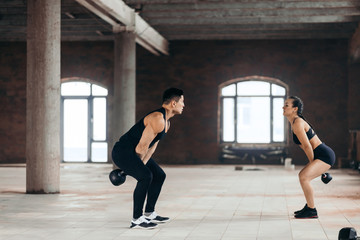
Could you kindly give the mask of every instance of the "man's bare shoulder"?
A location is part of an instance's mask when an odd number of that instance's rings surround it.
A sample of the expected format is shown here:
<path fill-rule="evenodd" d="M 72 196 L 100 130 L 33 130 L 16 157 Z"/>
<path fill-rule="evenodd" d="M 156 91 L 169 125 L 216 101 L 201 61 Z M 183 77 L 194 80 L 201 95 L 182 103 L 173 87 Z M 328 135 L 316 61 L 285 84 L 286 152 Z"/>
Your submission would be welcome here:
<path fill-rule="evenodd" d="M 150 114 L 146 117 L 147 119 L 147 124 L 150 124 L 155 131 L 157 132 L 161 132 L 164 128 L 164 121 L 163 114 L 159 112 L 154 112 Z"/>

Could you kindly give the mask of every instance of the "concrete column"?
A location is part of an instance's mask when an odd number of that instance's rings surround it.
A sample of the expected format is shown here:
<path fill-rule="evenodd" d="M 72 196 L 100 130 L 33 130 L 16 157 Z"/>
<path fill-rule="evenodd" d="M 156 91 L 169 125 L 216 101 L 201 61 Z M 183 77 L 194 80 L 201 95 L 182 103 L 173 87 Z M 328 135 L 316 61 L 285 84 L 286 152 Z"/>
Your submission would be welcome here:
<path fill-rule="evenodd" d="M 27 0 L 28 9 L 27 30 L 27 105 L 26 112 L 27 116 L 26 135 L 26 193 L 58 193 L 60 186 L 60 42 L 61 0 Z"/>
<path fill-rule="evenodd" d="M 115 33 L 114 59 L 115 57 L 114 76 L 114 82 L 113 125 L 112 123 L 113 129 L 112 133 L 113 135 L 113 145 L 119 138 L 119 137 L 129 130 L 135 122 L 136 112 L 136 51 L 135 34 L 132 32 Z"/>

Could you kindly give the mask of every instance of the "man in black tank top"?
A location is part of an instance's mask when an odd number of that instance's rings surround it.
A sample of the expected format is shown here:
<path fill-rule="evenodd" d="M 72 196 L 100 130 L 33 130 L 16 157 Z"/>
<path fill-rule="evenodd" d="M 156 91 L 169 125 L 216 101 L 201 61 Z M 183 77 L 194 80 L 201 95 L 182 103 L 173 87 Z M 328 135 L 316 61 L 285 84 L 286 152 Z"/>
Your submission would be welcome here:
<path fill-rule="evenodd" d="M 114 164 L 121 169 L 128 175 L 132 176 L 138 181 L 133 196 L 133 217 L 130 228 L 154 228 L 157 224 L 154 222 L 166 222 L 170 218 L 158 216 L 154 209 L 163 184 L 166 175 L 159 165 L 151 158 L 156 149 L 159 142 L 166 134 L 170 127 L 170 123 L 169 119 L 176 115 L 181 114 L 185 106 L 184 101 L 183 91 L 175 88 L 170 88 L 165 91 L 163 95 L 163 100 L 162 107 L 149 113 L 134 125 L 128 132 L 124 134 L 114 146 L 112 152 L 112 156 Z M 143 208 L 146 196 L 147 198 L 144 216 L 143 213 Z"/>

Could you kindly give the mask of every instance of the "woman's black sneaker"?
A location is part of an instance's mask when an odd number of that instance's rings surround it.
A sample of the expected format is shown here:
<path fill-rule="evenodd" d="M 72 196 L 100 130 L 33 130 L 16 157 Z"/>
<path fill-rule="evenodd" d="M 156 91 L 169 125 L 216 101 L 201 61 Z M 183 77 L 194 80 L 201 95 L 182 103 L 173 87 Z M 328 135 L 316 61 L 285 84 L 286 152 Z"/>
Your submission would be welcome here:
<path fill-rule="evenodd" d="M 296 215 L 302 212 L 306 209 L 308 208 L 306 203 L 304 207 L 302 208 L 304 209 L 299 210 L 294 212 L 294 215 Z"/>
<path fill-rule="evenodd" d="M 295 218 L 302 219 L 309 219 L 309 218 L 311 219 L 318 218 L 317 212 L 316 208 L 310 209 L 312 208 L 307 207 L 305 210 L 295 215 Z"/>

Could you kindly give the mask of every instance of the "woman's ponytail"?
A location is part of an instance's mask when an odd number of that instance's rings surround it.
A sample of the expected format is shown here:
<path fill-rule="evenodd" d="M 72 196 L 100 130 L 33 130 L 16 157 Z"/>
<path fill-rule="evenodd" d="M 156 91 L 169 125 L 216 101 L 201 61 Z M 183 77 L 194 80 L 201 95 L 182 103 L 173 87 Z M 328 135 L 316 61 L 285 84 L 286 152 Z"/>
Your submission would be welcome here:
<path fill-rule="evenodd" d="M 293 107 L 298 107 L 297 115 L 309 124 L 312 129 L 314 129 L 312 125 L 308 122 L 302 114 L 303 110 L 303 103 L 301 99 L 299 97 L 295 96 L 291 96 L 288 98 L 293 100 Z"/>

